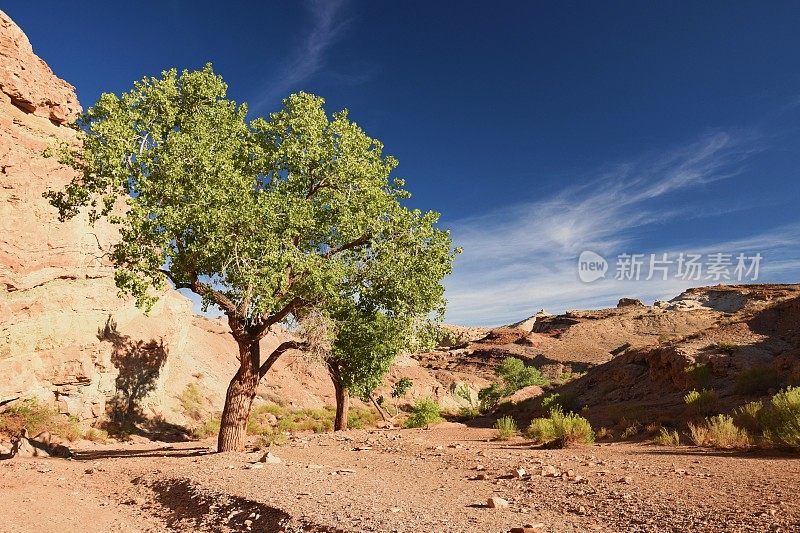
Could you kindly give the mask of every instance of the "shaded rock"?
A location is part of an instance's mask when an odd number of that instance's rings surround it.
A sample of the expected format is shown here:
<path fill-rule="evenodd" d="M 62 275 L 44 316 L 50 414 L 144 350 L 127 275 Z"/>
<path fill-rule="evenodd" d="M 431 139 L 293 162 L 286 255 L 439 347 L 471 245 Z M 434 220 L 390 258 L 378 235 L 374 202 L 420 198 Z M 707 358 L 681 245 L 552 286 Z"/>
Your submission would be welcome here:
<path fill-rule="evenodd" d="M 628 307 L 645 307 L 645 304 L 638 299 L 630 298 L 621 298 L 617 304 L 617 308 Z"/>
<path fill-rule="evenodd" d="M 272 453 L 273 452 L 267 451 L 259 460 L 260 463 L 275 464 L 281 464 L 282 460 L 277 456 Z"/>

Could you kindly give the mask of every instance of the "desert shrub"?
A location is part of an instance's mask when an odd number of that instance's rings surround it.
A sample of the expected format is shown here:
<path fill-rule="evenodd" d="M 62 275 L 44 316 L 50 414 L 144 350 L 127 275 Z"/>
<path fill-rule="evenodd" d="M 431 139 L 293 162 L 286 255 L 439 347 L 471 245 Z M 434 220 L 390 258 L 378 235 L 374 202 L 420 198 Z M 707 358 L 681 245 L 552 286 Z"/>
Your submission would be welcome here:
<path fill-rule="evenodd" d="M 800 449 L 800 387 L 790 387 L 774 395 L 767 410 L 763 417 L 764 431 L 765 438 L 774 445 L 796 449 Z"/>
<path fill-rule="evenodd" d="M 556 439 L 555 429 L 552 420 L 549 418 L 534 418 L 528 427 L 525 432 L 526 436 L 537 443 L 543 444 L 551 442 Z"/>
<path fill-rule="evenodd" d="M 95 442 L 101 443 L 105 442 L 108 438 L 109 434 L 105 430 L 97 428 L 90 428 L 83 434 L 83 438 L 90 441 Z"/>
<path fill-rule="evenodd" d="M 711 345 L 711 347 L 715 348 L 723 352 L 730 353 L 734 352 L 735 350 L 739 348 L 738 344 L 733 342 L 721 341 L 723 342 L 718 342 Z"/>
<path fill-rule="evenodd" d="M 481 413 L 486 413 L 494 409 L 498 404 L 503 395 L 503 390 L 496 384 L 491 385 L 491 386 L 481 389 L 478 394 L 478 402 L 479 400 L 478 408 Z"/>
<path fill-rule="evenodd" d="M 571 411 L 576 398 L 574 394 L 568 393 L 552 393 L 542 398 L 540 405 L 545 412 L 548 412 L 554 408 L 558 408 L 566 412 Z M 588 406 L 586 406 L 587 411 L 588 413 Z"/>
<path fill-rule="evenodd" d="M 695 386 L 704 387 L 709 383 L 711 374 L 709 365 L 703 363 L 697 363 L 687 366 L 684 371 L 689 379 Z"/>
<path fill-rule="evenodd" d="M 624 429 L 620 436 L 621 439 L 626 440 L 636 436 L 640 434 L 642 430 L 642 426 L 640 422 L 635 422 Z"/>
<path fill-rule="evenodd" d="M 518 433 L 518 429 L 514 418 L 510 416 L 504 416 L 497 420 L 494 425 L 496 432 L 495 438 L 498 440 L 507 440 Z"/>
<path fill-rule="evenodd" d="M 191 436 L 198 439 L 203 439 L 219 434 L 221 422 L 219 415 L 216 415 L 201 422 L 193 426 L 190 430 Z"/>
<path fill-rule="evenodd" d="M 351 407 L 348 412 L 348 427 L 354 429 L 358 429 L 371 426 L 374 426 L 378 415 L 374 410 L 367 408 Z"/>
<path fill-rule="evenodd" d="M 12 436 L 19 434 L 22 428 L 26 428 L 32 437 L 43 431 L 47 431 L 54 435 L 61 437 L 69 441 L 78 440 L 83 434 L 79 421 L 76 417 L 61 414 L 54 408 L 40 403 L 34 399 L 26 399 L 15 403 L 5 409 L 0 415 L 0 432 Z"/>
<path fill-rule="evenodd" d="M 327 406 L 322 409 L 314 409 L 308 408 L 284 413 L 284 415 L 278 419 L 277 430 L 282 431 L 296 432 L 309 431 L 316 433 L 328 432 L 332 430 L 335 416 L 335 407 Z"/>
<path fill-rule="evenodd" d="M 712 389 L 702 389 L 701 391 L 693 390 L 684 396 L 684 401 L 693 413 L 704 415 L 713 413 L 716 407 L 718 399 L 718 394 Z"/>
<path fill-rule="evenodd" d="M 737 375 L 735 389 L 737 393 L 745 395 L 759 395 L 766 394 L 769 390 L 780 386 L 780 376 L 777 370 L 771 365 L 758 365 L 743 371 Z"/>
<path fill-rule="evenodd" d="M 412 408 L 410 415 L 406 420 L 404 424 L 406 428 L 422 428 L 442 420 L 440 413 L 440 407 L 435 401 L 429 398 L 418 400 Z"/>
<path fill-rule="evenodd" d="M 680 444 L 680 436 L 677 430 L 669 430 L 665 428 L 661 427 L 657 435 L 655 436 L 654 441 L 657 444 L 663 446 L 676 446 Z"/>
<path fill-rule="evenodd" d="M 461 407 L 458 413 L 458 417 L 463 420 L 469 420 L 480 416 L 481 412 L 479 408 L 474 406 L 467 407 Z"/>
<path fill-rule="evenodd" d="M 468 402 L 469 406 L 460 408 L 458 415 L 460 419 L 471 419 L 481 415 L 480 405 L 480 401 L 476 402 L 476 401 L 468 385 L 462 382 L 453 392 L 455 396 Z"/>
<path fill-rule="evenodd" d="M 207 413 L 208 401 L 205 397 L 197 384 L 193 383 L 188 383 L 184 389 L 178 397 L 178 399 L 186 416 L 194 421 L 200 421 L 204 419 Z"/>
<path fill-rule="evenodd" d="M 550 417 L 552 421 L 557 438 L 561 443 L 565 447 L 576 444 L 589 444 L 594 442 L 594 433 L 588 420 L 574 413 L 569 413 L 565 414 L 559 409 L 553 409 L 550 413 Z"/>
<path fill-rule="evenodd" d="M 548 380 L 541 373 L 538 369 L 532 366 L 526 366 L 522 360 L 514 357 L 506 357 L 494 372 L 502 381 L 504 386 L 503 391 L 503 396 L 511 394 L 523 388 L 534 385 L 548 385 Z"/>
<path fill-rule="evenodd" d="M 596 440 L 609 440 L 613 439 L 613 432 L 606 427 L 602 427 L 597 430 L 596 435 Z"/>
<path fill-rule="evenodd" d="M 747 431 L 735 425 L 732 417 L 727 415 L 718 415 L 704 419 L 704 421 L 697 424 L 689 424 L 690 435 L 694 443 L 699 446 L 709 446 L 717 448 L 744 448 L 749 446 L 751 442 L 749 435 Z"/>
<path fill-rule="evenodd" d="M 751 401 L 735 409 L 733 413 L 734 422 L 737 426 L 745 429 L 753 434 L 757 434 L 763 432 L 764 405 L 762 401 Z"/>
<path fill-rule="evenodd" d="M 287 434 L 279 431 L 272 431 L 274 432 L 259 435 L 254 445 L 256 450 L 265 450 L 272 446 L 282 446 L 288 442 Z"/>
<path fill-rule="evenodd" d="M 564 413 L 560 408 L 556 407 L 551 410 L 548 418 L 542 418 L 534 419 L 526 432 L 529 437 L 540 443 L 546 444 L 556 442 L 563 447 L 567 447 L 578 444 L 589 444 L 593 442 L 595 436 L 590 424 L 586 419 L 574 413 Z"/>

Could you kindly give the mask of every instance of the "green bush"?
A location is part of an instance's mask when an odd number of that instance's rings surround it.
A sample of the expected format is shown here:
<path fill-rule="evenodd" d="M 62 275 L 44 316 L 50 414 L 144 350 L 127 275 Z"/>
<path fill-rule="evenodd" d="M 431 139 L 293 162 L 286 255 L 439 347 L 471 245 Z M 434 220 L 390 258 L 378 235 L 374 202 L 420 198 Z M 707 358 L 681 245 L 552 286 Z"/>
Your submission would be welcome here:
<path fill-rule="evenodd" d="M 503 394 L 505 396 L 509 395 L 523 388 L 534 385 L 547 385 L 548 381 L 541 373 L 538 369 L 532 366 L 526 366 L 522 360 L 514 357 L 506 357 L 494 372 L 502 381 L 504 385 Z"/>
<path fill-rule="evenodd" d="M 413 382 L 410 378 L 406 377 L 401 377 L 394 385 L 391 393 L 391 397 L 396 399 L 404 396 L 407 391 L 413 386 Z"/>
<path fill-rule="evenodd" d="M 412 408 L 410 415 L 406 420 L 404 426 L 407 428 L 420 428 L 427 427 L 431 424 L 441 421 L 440 408 L 438 404 L 433 400 L 428 398 L 418 400 Z"/>
<path fill-rule="evenodd" d="M 745 429 L 754 434 L 758 434 L 763 432 L 764 410 L 763 402 L 759 401 L 751 401 L 735 409 L 733 414 L 734 422 L 737 426 Z"/>
<path fill-rule="evenodd" d="M 739 373 L 736 379 L 736 392 L 743 395 L 761 395 L 765 394 L 771 389 L 777 389 L 780 385 L 781 380 L 778 372 L 772 365 L 761 365 L 750 368 Z"/>
<path fill-rule="evenodd" d="M 503 395 L 501 388 L 498 385 L 494 384 L 489 387 L 481 389 L 478 394 L 478 408 L 481 413 L 487 413 L 494 409 L 498 404 Z"/>
<path fill-rule="evenodd" d="M 688 366 L 683 370 L 695 386 L 704 387 L 709 383 L 711 374 L 709 366 L 704 363 L 696 363 Z"/>
<path fill-rule="evenodd" d="M 518 428 L 513 417 L 509 416 L 505 416 L 500 418 L 495 422 L 494 427 L 496 431 L 496 440 L 507 440 L 518 433 Z"/>
<path fill-rule="evenodd" d="M 751 441 L 748 432 L 734 424 L 733 418 L 727 415 L 715 415 L 698 424 L 689 424 L 690 435 L 694 443 L 699 446 L 709 446 L 717 448 L 745 448 L 751 445 Z"/>
<path fill-rule="evenodd" d="M 335 413 L 335 407 L 327 406 L 322 409 L 302 409 L 285 413 L 282 417 L 279 417 L 277 428 L 280 431 L 298 432 L 305 431 L 311 431 L 318 433 L 332 431 L 334 423 Z"/>
<path fill-rule="evenodd" d="M 527 437 L 537 443 L 542 444 L 548 443 L 554 441 L 556 437 L 553 421 L 549 418 L 536 418 L 532 420 L 525 433 Z"/>
<path fill-rule="evenodd" d="M 775 446 L 785 447 L 795 449 L 800 449 L 800 387 L 790 387 L 785 390 L 775 394 L 771 400 L 769 407 L 764 417 L 764 437 Z"/>
<path fill-rule="evenodd" d="M 686 405 L 696 414 L 706 415 L 707 414 L 711 414 L 715 411 L 718 400 L 718 394 L 712 389 L 704 389 L 700 391 L 692 390 L 683 398 Z"/>
<path fill-rule="evenodd" d="M 538 418 L 533 420 L 526 432 L 528 436 L 537 442 L 544 444 L 555 442 L 562 447 L 567 447 L 579 444 L 589 444 L 594 442 L 594 432 L 589 422 L 584 418 L 574 413 L 565 414 L 560 408 L 556 407 L 551 410 L 548 418 Z"/>
<path fill-rule="evenodd" d="M 28 430 L 29 435 L 34 436 L 44 431 L 71 441 L 81 438 L 83 434 L 79 421 L 76 417 L 61 414 L 54 408 L 41 404 L 36 399 L 26 399 L 14 403 L 0 413 L 0 434 L 5 434 L 11 437 L 17 436 L 24 427 Z"/>
<path fill-rule="evenodd" d="M 576 399 L 574 394 L 560 393 L 552 393 L 543 397 L 540 405 L 545 412 L 548 412 L 554 408 L 558 408 L 565 412 L 572 411 L 573 405 Z"/>

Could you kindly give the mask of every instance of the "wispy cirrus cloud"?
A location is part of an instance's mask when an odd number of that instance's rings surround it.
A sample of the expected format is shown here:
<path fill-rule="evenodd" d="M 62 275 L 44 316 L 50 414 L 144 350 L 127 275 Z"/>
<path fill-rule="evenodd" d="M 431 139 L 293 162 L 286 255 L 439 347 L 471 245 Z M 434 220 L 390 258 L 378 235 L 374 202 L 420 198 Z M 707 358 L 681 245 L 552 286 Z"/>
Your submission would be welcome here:
<path fill-rule="evenodd" d="M 715 282 L 704 280 L 689 282 L 682 279 L 619 281 L 613 279 L 613 260 L 618 253 L 637 251 L 629 248 L 642 245 L 640 230 L 681 218 L 725 215 L 725 207 L 712 210 L 669 200 L 671 195 L 737 175 L 745 160 L 757 150 L 757 144 L 750 139 L 717 133 L 663 155 L 626 163 L 547 198 L 517 205 L 451 223 L 453 239 L 465 252 L 457 259 L 453 274 L 446 282 L 449 303 L 448 322 L 491 325 L 514 322 L 544 308 L 551 312 L 611 305 L 621 296 L 634 296 L 646 299 L 665 298 L 676 294 L 691 285 L 707 285 Z M 771 268 L 792 268 L 800 257 L 786 251 L 800 249 L 800 227 L 782 227 L 735 241 L 706 244 L 700 250 L 697 243 L 672 243 L 669 250 L 649 249 L 640 252 L 654 253 L 683 251 L 699 253 L 760 251 L 769 255 Z M 577 258 L 583 250 L 592 250 L 605 256 L 610 262 L 610 277 L 589 284 L 579 281 L 577 273 Z"/>
<path fill-rule="evenodd" d="M 350 22 L 344 15 L 349 0 L 308 0 L 304 3 L 311 17 L 311 29 L 279 73 L 270 79 L 264 91 L 252 101 L 252 110 L 257 110 L 271 104 L 275 104 L 292 92 L 298 89 L 300 84 L 313 76 L 324 68 L 326 52 L 342 37 Z"/>

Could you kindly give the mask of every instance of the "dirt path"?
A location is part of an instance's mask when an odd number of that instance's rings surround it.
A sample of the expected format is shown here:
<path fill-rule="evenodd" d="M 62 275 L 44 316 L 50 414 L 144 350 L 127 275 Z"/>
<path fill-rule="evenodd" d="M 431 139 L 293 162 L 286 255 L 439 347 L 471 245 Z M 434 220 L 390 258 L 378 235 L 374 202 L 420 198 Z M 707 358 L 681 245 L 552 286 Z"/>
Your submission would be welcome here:
<path fill-rule="evenodd" d="M 800 477 L 800 460 L 787 456 L 706 452 L 691 447 L 665 448 L 633 444 L 613 444 L 566 450 L 534 450 L 522 439 L 505 443 L 487 441 L 493 432 L 452 425 L 429 430 L 353 431 L 341 434 L 309 435 L 275 449 L 281 464 L 256 463 L 260 453 L 208 454 L 204 443 L 186 443 L 171 449 L 153 444 L 86 449 L 76 460 L 33 460 L 0 462 L 0 531 L 33 531 L 43 516 L 63 530 L 120 531 L 254 531 L 507 532 L 510 528 L 541 523 L 544 531 L 791 531 L 800 529 L 800 502 L 795 494 Z M 494 496 L 508 500 L 508 508 L 486 508 L 487 499 Z M 563 477 L 542 476 L 555 470 Z M 515 470 L 524 468 L 522 479 Z"/>

